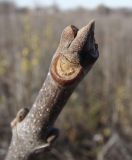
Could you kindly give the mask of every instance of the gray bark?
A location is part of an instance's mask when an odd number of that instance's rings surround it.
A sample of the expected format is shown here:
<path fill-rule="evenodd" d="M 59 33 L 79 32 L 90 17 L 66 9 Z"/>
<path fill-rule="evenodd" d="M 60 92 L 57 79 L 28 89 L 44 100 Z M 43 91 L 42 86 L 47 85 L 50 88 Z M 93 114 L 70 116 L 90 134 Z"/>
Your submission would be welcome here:
<path fill-rule="evenodd" d="M 65 28 L 61 36 L 60 43 L 56 52 L 53 57 L 49 70 L 47 77 L 35 101 L 28 114 L 21 118 L 18 113 L 19 119 L 16 117 L 12 124 L 12 138 L 8 153 L 5 160 L 28 160 L 37 153 L 45 151 L 45 146 L 47 139 L 48 130 L 54 123 L 73 91 L 78 84 L 88 72 L 92 66 L 99 56 L 97 44 L 95 43 L 94 34 L 94 21 L 91 21 L 88 25 L 84 27 L 79 30 L 74 26 L 69 26 Z"/>

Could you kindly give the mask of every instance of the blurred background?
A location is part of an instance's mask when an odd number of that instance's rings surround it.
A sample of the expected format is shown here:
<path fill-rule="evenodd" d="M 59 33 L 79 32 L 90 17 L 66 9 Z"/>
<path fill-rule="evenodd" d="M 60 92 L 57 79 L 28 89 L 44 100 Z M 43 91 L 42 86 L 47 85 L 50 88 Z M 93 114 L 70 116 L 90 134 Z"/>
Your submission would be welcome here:
<path fill-rule="evenodd" d="M 60 136 L 56 143 L 55 147 L 50 153 L 46 155 L 45 159 L 56 160 L 102 160 L 109 159 L 111 150 L 111 140 L 120 141 L 119 146 L 115 147 L 119 149 L 124 145 L 125 153 L 131 157 L 132 151 L 132 64 L 132 0 L 92 0 L 66 0 L 68 1 L 58 0 L 0 0 L 0 159 L 3 160 L 7 151 L 11 137 L 11 133 L 10 122 L 15 116 L 18 110 L 22 107 L 31 107 L 46 76 L 50 63 L 52 57 L 58 45 L 60 36 L 63 29 L 68 25 L 72 24 L 80 28 L 88 23 L 91 19 L 95 19 L 96 23 L 96 29 L 95 34 L 96 40 L 99 45 L 100 57 L 89 74 L 77 88 L 71 97 L 63 111 L 56 122 L 56 126 L 60 129 Z M 119 158 L 119 152 L 113 153 Z M 113 147 L 115 142 L 112 141 Z"/>

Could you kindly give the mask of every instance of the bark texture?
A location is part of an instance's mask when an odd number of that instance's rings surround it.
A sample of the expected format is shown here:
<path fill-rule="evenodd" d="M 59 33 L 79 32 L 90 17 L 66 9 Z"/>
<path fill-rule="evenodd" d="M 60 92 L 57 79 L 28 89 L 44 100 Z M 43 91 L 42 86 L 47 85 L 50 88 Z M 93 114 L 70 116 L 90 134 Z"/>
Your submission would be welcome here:
<path fill-rule="evenodd" d="M 92 66 L 99 56 L 97 44 L 95 43 L 94 34 L 94 21 L 91 21 L 89 24 L 79 30 L 74 26 L 70 26 L 66 27 L 62 33 L 60 43 L 57 50 L 54 55 L 48 72 L 47 77 L 33 105 L 28 113 L 23 116 L 21 116 L 19 121 L 15 120 L 12 126 L 12 138 L 8 153 L 6 159 L 7 160 L 28 160 L 33 158 L 36 153 L 43 152 L 45 151 L 48 131 L 53 125 L 60 112 L 63 108 L 68 99 L 75 88 L 91 68 Z"/>

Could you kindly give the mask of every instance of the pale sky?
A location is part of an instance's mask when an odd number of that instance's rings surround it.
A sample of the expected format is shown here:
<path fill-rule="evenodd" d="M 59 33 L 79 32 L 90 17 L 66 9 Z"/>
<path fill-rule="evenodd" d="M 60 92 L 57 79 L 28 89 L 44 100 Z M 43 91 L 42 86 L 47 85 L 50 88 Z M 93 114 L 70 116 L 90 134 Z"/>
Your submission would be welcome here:
<path fill-rule="evenodd" d="M 93 8 L 100 4 L 104 4 L 108 6 L 116 8 L 119 7 L 127 7 L 132 8 L 132 0 L 11 0 L 17 2 L 18 5 L 21 6 L 33 6 L 37 5 L 41 6 L 46 5 L 50 5 L 54 3 L 55 1 L 59 6 L 60 8 L 65 9 L 74 8 L 80 6 L 82 6 L 88 8 Z"/>

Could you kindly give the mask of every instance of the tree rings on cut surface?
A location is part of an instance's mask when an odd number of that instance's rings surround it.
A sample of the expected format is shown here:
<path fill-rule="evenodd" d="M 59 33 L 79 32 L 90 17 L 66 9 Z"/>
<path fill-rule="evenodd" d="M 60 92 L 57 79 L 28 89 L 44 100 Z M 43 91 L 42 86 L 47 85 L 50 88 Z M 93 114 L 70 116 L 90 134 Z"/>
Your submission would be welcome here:
<path fill-rule="evenodd" d="M 76 79 L 78 79 L 81 73 L 82 67 L 79 65 L 74 64 L 69 61 L 68 60 L 65 56 L 60 54 L 61 55 L 59 55 L 53 59 L 53 61 L 51 67 L 51 74 L 54 80 L 58 82 L 61 85 L 69 85 L 73 83 Z"/>

